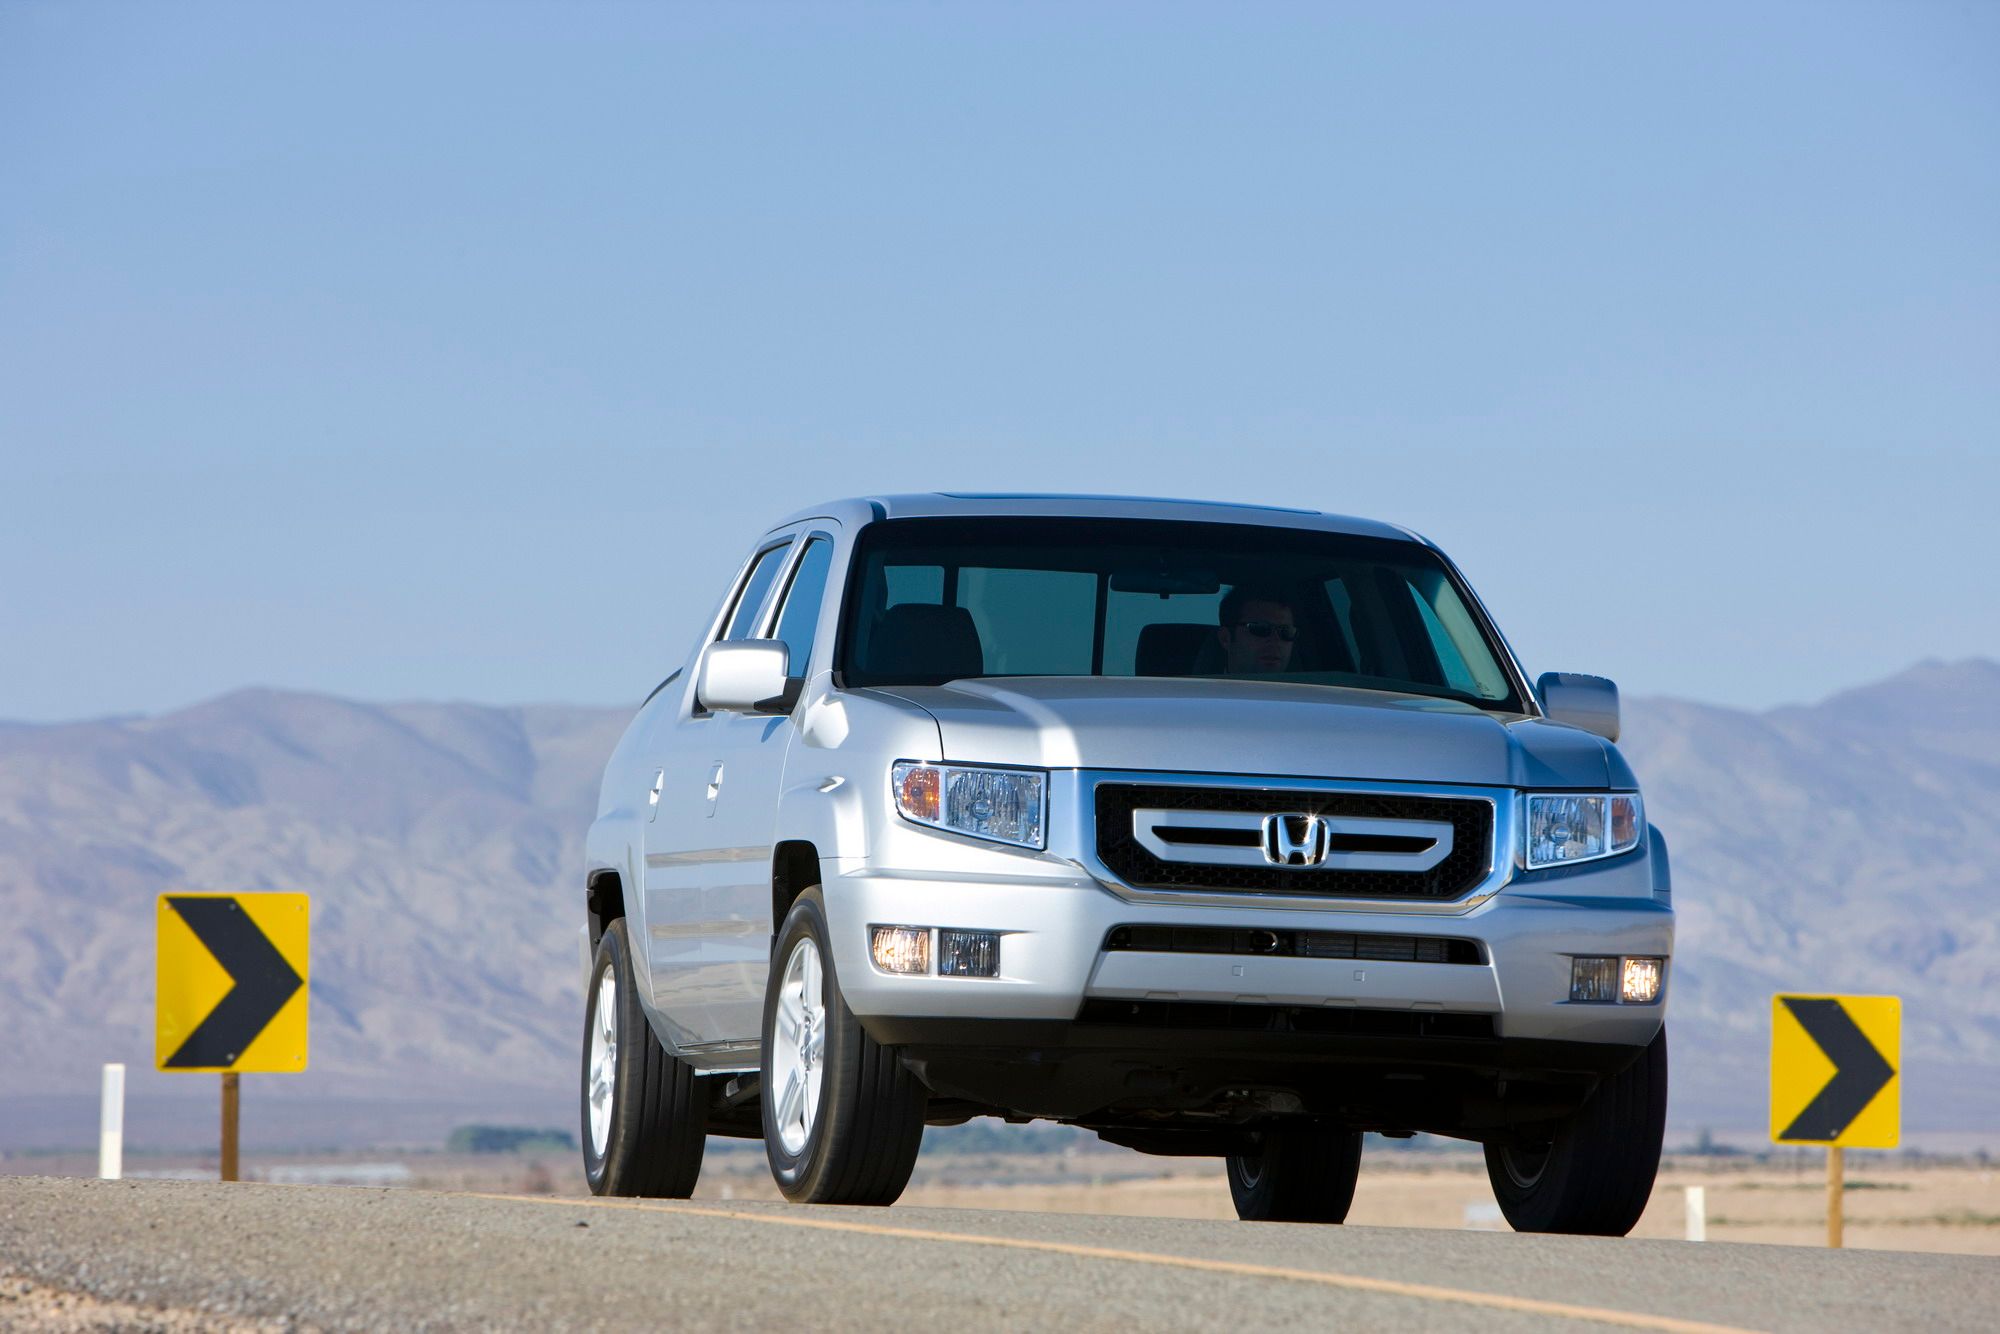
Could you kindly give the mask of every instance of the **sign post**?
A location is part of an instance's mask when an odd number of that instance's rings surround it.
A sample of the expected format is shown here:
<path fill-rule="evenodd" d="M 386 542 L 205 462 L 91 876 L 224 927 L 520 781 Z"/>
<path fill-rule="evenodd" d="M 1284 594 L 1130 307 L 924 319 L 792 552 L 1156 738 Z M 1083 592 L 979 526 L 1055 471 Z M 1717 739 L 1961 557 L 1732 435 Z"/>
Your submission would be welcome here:
<path fill-rule="evenodd" d="M 157 901 L 156 970 L 156 1068 L 164 1072 L 221 1073 L 220 1177 L 225 1181 L 238 1181 L 239 1076 L 241 1072 L 294 1073 L 305 1070 L 308 1052 L 308 994 L 309 898 L 295 893 L 215 894 L 162 894 Z"/>
<path fill-rule="evenodd" d="M 219 1176 L 222 1181 L 231 1182 L 239 1180 L 239 1075 L 233 1071 L 221 1074 L 221 1141 L 219 1163 Z"/>
<path fill-rule="evenodd" d="M 1820 1143 L 1828 1147 L 1827 1174 L 1828 1246 L 1834 1249 L 1844 1245 L 1844 1151 L 1846 1147 L 1894 1148 L 1900 1140 L 1900 998 L 1885 996 L 1774 995 L 1771 1058 L 1771 1135 L 1774 1143 Z"/>

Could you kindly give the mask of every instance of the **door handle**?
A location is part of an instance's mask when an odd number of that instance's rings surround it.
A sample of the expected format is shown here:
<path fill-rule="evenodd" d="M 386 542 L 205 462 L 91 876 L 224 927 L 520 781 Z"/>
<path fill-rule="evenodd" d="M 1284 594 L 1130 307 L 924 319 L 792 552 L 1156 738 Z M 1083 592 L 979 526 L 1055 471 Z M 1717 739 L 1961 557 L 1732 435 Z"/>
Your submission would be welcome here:
<path fill-rule="evenodd" d="M 649 792 L 648 801 L 648 823 L 653 822 L 657 815 L 664 784 L 664 769 L 657 771 Z"/>
<path fill-rule="evenodd" d="M 706 814 L 709 818 L 714 816 L 724 775 L 724 764 L 718 761 L 712 769 L 708 779 L 706 791 L 707 805 Z"/>

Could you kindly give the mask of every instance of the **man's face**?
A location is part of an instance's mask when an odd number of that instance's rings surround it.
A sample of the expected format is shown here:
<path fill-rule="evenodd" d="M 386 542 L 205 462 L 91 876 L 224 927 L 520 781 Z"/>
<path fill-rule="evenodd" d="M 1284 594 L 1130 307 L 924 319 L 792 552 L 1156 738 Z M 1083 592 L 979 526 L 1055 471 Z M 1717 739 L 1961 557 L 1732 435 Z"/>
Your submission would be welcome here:
<path fill-rule="evenodd" d="M 1231 674 L 1276 673 L 1286 671 L 1294 647 L 1295 623 L 1291 609 L 1284 604 L 1266 601 L 1253 601 L 1245 604 L 1236 625 L 1219 628 L 1218 635 L 1226 656 L 1226 671 Z"/>

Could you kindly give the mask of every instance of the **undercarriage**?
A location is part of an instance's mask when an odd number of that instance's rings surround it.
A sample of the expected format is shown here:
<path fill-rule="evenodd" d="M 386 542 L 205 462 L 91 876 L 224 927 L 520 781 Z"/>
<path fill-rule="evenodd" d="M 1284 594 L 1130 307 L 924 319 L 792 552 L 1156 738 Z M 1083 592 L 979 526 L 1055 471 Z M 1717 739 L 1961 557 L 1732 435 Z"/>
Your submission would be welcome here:
<path fill-rule="evenodd" d="M 1536 1136 L 1580 1107 L 1602 1080 L 1628 1067 L 1644 1048 L 1607 1044 L 1498 1038 L 1490 1016 L 1456 1013 L 1092 1000 L 1074 1022 L 876 1018 L 866 1023 L 877 1040 L 892 1046 L 933 1095 L 929 1120 L 942 1125 L 981 1115 L 1060 1121 L 1093 1129 L 1108 1141 L 1154 1154 L 1213 1155 L 1238 1152 L 1245 1137 L 1273 1124 L 1310 1122 L 1395 1136 L 1422 1133 L 1495 1143 Z"/>

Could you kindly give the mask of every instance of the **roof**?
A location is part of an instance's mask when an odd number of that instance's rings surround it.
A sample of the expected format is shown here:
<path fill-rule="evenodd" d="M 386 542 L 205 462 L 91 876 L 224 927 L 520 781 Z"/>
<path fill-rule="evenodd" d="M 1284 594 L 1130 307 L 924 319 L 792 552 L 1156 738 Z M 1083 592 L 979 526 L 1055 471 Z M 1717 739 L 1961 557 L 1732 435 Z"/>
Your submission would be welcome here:
<path fill-rule="evenodd" d="M 941 492 L 850 498 L 802 509 L 773 527 L 782 527 L 814 517 L 831 517 L 856 526 L 880 518 L 987 516 L 1043 516 L 1182 520 L 1305 529 L 1405 540 L 1423 540 L 1405 528 L 1380 521 L 1296 508 L 1200 500 L 1055 493 L 946 493 Z"/>

